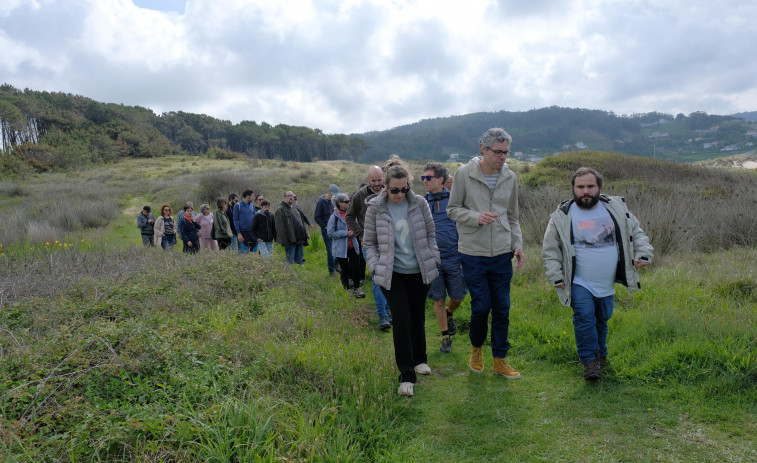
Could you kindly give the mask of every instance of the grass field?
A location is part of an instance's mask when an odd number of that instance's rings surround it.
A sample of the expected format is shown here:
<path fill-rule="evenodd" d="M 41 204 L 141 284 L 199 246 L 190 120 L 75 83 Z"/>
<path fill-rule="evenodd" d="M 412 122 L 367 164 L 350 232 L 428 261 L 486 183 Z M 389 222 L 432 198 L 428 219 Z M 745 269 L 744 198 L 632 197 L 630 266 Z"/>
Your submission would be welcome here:
<path fill-rule="evenodd" d="M 610 322 L 610 368 L 599 383 L 585 383 L 576 357 L 570 309 L 561 306 L 544 278 L 536 239 L 526 247 L 526 263 L 513 281 L 510 361 L 524 376 L 512 382 L 491 374 L 491 355 L 485 347 L 485 372 L 479 376 L 468 370 L 468 300 L 456 314 L 459 330 L 449 356 L 438 352 L 439 337 L 431 305 L 427 304 L 427 348 L 433 375 L 421 377 L 411 400 L 398 396 L 391 334 L 378 330 L 371 297 L 355 301 L 326 273 L 324 245 L 314 233 L 303 268 L 287 266 L 279 255 L 272 260 L 208 252 L 195 256 L 142 248 L 132 212 L 144 203 L 199 201 L 220 182 L 249 182 L 272 198 L 285 187 L 295 191 L 310 211 L 318 194 L 333 182 L 350 192 L 368 167 L 342 163 L 246 165 L 224 165 L 177 159 L 171 164 L 146 160 L 73 175 L 42 176 L 26 181 L 17 197 L 15 185 L 3 184 L 0 193 L 18 199 L 1 212 L 10 214 L 65 180 L 69 193 L 91 188 L 116 194 L 117 211 L 104 226 L 73 228 L 50 242 L 4 242 L 0 251 L 0 450 L 5 461 L 188 461 L 238 462 L 325 461 L 461 461 L 670 462 L 757 461 L 757 269 L 757 248 L 733 245 L 715 252 L 672 251 L 661 255 L 643 276 L 644 291 L 633 294 L 618 287 L 616 314 Z M 544 178 L 536 169 L 521 175 Z M 585 162 L 605 162 L 588 156 Z"/>

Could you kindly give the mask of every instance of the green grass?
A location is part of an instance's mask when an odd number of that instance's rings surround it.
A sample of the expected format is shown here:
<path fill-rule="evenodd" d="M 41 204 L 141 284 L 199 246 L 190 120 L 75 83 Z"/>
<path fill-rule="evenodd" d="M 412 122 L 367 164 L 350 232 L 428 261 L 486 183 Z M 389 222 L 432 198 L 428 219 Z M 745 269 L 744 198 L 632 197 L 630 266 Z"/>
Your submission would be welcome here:
<path fill-rule="evenodd" d="M 485 373 L 476 375 L 468 370 L 468 299 L 456 314 L 459 330 L 449 356 L 437 351 L 440 339 L 430 302 L 426 306 L 427 349 L 433 374 L 419 379 L 413 399 L 398 397 L 391 334 L 378 330 L 371 297 L 353 300 L 326 271 L 324 246 L 315 232 L 303 268 L 285 265 L 280 254 L 272 260 L 209 253 L 193 256 L 142 248 L 133 217 L 123 213 L 107 227 L 91 231 L 97 242 L 70 239 L 59 245 L 5 244 L 0 250 L 0 453 L 6 461 L 219 461 L 382 461 L 441 461 L 690 462 L 757 461 L 757 326 L 757 248 L 745 247 L 717 253 L 680 253 L 663 256 L 642 276 L 643 292 L 617 291 L 615 315 L 610 322 L 610 366 L 599 383 L 585 383 L 576 357 L 570 309 L 561 306 L 543 276 L 538 245 L 525 248 L 527 262 L 513 280 L 509 360 L 524 376 L 512 382 L 491 374 L 491 355 L 485 347 Z M 329 175 L 345 189 L 361 169 L 314 165 L 315 176 Z M 160 194 L 135 190 L 121 200 L 124 210 Z M 307 192 L 312 179 L 293 177 L 294 187 Z M 113 182 L 123 182 L 128 175 L 115 171 L 108 174 Z"/>

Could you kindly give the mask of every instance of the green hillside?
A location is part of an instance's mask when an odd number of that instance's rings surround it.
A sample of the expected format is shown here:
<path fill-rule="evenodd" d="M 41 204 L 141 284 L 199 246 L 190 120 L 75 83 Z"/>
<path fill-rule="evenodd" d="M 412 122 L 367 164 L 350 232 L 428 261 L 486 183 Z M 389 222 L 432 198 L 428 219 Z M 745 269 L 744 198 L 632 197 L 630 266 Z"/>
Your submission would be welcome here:
<path fill-rule="evenodd" d="M 552 157 L 533 166 L 512 162 L 519 179 L 526 263 L 513 279 L 509 361 L 524 374 L 517 382 L 467 370 L 469 300 L 455 313 L 459 330 L 450 355 L 438 352 L 439 335 L 430 302 L 426 314 L 427 349 L 433 374 L 419 379 L 413 399 L 398 397 L 391 334 L 378 330 L 371 298 L 352 299 L 326 271 L 324 245 L 314 231 L 303 268 L 287 266 L 279 252 L 273 260 L 208 252 L 194 255 L 143 248 L 134 219 L 142 205 L 202 203 L 228 191 L 251 187 L 276 203 L 287 189 L 294 191 L 308 214 L 331 182 L 353 192 L 369 167 L 347 162 L 301 163 L 277 161 L 219 160 L 190 156 L 131 159 L 99 168 L 32 175 L 0 185 L 0 304 L 0 454 L 5 462 L 142 462 L 330 462 L 547 461 L 578 462 L 637 461 L 696 462 L 757 460 L 757 325 L 757 217 L 744 211 L 757 200 L 754 173 L 707 169 L 623 155 L 585 151 Z M 611 364 L 601 382 L 584 382 L 575 351 L 570 310 L 562 306 L 542 274 L 540 241 L 548 214 L 570 193 L 569 176 L 578 165 L 592 165 L 605 175 L 605 192 L 624 195 L 655 247 L 654 265 L 642 274 L 643 291 L 634 294 L 619 287 L 609 340 Z M 485 365 L 491 367 L 491 355 L 485 347 Z"/>

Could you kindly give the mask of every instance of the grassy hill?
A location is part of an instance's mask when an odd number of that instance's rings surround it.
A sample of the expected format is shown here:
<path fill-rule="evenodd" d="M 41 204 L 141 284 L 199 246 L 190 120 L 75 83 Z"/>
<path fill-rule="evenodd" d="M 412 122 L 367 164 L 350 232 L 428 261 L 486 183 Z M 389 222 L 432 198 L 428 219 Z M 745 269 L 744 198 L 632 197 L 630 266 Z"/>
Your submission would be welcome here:
<path fill-rule="evenodd" d="M 294 191 L 310 216 L 316 199 L 333 182 L 346 191 L 355 190 L 368 167 L 344 162 L 295 163 L 204 160 L 190 157 L 131 160 L 103 169 L 33 176 L 22 183 L 0 181 L 0 210 L 6 219 L 0 233 L 0 451 L 6 461 L 386 461 L 555 461 L 576 462 L 633 461 L 697 462 L 757 460 L 757 340 L 757 240 L 750 205 L 757 201 L 753 173 L 706 169 L 598 152 L 582 152 L 550 158 L 534 166 L 512 163 L 520 178 L 526 264 L 513 280 L 510 361 L 524 376 L 513 382 L 491 375 L 491 356 L 485 348 L 486 373 L 474 376 L 467 368 L 469 301 L 456 314 L 459 329 L 450 356 L 438 352 L 439 337 L 431 306 L 427 306 L 427 342 L 432 376 L 421 378 L 412 399 L 398 397 L 391 334 L 378 331 L 371 298 L 354 300 L 326 273 L 324 245 L 314 232 L 304 268 L 286 266 L 279 253 L 273 260 L 208 252 L 192 256 L 141 247 L 134 213 L 143 204 L 206 202 L 219 194 L 252 186 L 277 203 L 286 188 Z M 584 382 L 575 352 L 570 310 L 560 305 L 544 278 L 539 257 L 541 235 L 549 213 L 569 192 L 569 175 L 578 165 L 592 165 L 605 175 L 605 192 L 624 195 L 656 247 L 655 264 L 642 275 L 644 291 L 632 294 L 618 287 L 616 314 L 610 322 L 610 369 L 598 383 Z"/>

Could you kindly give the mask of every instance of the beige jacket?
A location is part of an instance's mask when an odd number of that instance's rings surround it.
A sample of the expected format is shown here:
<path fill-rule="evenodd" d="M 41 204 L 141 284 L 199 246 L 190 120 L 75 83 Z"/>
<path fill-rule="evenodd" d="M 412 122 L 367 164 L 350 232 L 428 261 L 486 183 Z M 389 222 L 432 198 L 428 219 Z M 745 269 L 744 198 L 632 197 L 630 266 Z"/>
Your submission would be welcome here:
<path fill-rule="evenodd" d="M 385 190 L 369 201 L 365 216 L 363 243 L 365 250 L 367 264 L 376 284 L 390 291 L 394 264 L 395 238 L 394 225 L 386 204 L 388 198 Z M 408 206 L 407 219 L 417 259 L 424 284 L 430 284 L 438 275 L 437 267 L 441 262 L 435 235 L 435 226 L 426 199 L 410 190 L 407 195 Z"/>
<path fill-rule="evenodd" d="M 454 175 L 454 183 L 447 208 L 447 215 L 456 222 L 459 237 L 458 244 L 459 252 L 467 255 L 489 257 L 501 255 L 522 248 L 522 236 L 519 223 L 518 192 L 516 175 L 505 165 L 502 170 L 493 192 L 490 189 L 483 176 L 479 163 L 479 158 L 475 157 L 468 164 L 459 168 Z M 489 225 L 479 225 L 478 220 L 481 212 L 490 212 L 498 215 L 497 220 Z"/>

